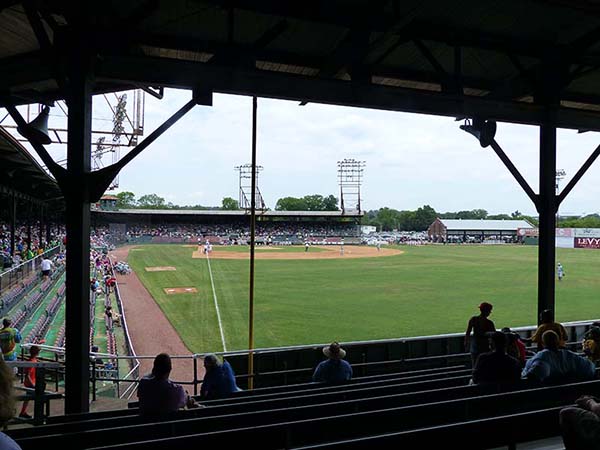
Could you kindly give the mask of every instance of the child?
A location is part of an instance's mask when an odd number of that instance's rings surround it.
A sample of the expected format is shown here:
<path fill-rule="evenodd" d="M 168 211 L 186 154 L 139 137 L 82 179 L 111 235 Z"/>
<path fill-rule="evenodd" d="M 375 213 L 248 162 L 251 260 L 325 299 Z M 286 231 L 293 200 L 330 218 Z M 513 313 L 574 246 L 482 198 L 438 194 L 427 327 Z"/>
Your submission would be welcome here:
<path fill-rule="evenodd" d="M 24 369 L 25 377 L 24 382 L 24 386 L 28 388 L 35 388 L 36 382 L 36 367 L 28 367 Z M 30 353 L 29 362 L 38 362 L 37 358 L 40 352 L 40 347 L 34 345 L 30 347 L 29 352 Z M 22 418 L 31 419 L 32 417 L 27 412 L 29 400 L 24 400 L 21 411 L 18 417 Z"/>

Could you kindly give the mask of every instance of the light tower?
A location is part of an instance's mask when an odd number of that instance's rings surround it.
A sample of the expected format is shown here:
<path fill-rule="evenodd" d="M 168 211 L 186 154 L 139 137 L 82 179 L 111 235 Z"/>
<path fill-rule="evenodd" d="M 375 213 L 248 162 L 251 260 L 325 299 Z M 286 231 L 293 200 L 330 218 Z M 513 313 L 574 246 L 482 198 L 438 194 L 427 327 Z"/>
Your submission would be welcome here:
<path fill-rule="evenodd" d="M 559 184 L 562 179 L 566 177 L 566 173 L 564 169 L 557 169 L 556 172 L 556 180 L 555 184 L 556 192 L 557 197 L 559 194 Z M 555 223 L 555 228 L 557 228 L 559 224 L 559 204 L 557 207 Z"/>
<path fill-rule="evenodd" d="M 360 190 L 364 168 L 366 164 L 365 161 L 360 161 L 353 159 L 345 159 L 337 162 L 338 168 L 338 181 L 340 188 L 340 207 L 343 214 L 354 212 L 361 213 L 361 195 Z"/>
<path fill-rule="evenodd" d="M 122 147 L 125 151 L 137 145 L 139 137 L 144 135 L 144 120 L 145 98 L 144 90 L 137 89 L 127 93 L 119 94 L 115 93 L 98 95 L 94 96 L 94 116 L 92 120 L 92 170 L 98 170 L 111 163 L 119 162 Z M 64 100 L 56 100 L 50 113 L 50 121 L 47 128 L 48 134 L 48 144 L 58 145 L 52 149 L 57 156 L 56 162 L 64 167 L 67 161 L 65 156 L 66 148 L 59 148 L 58 144 L 64 146 L 68 143 L 67 123 L 68 117 L 68 106 Z M 44 109 L 43 105 L 34 106 L 29 104 L 23 114 L 26 122 L 30 122 Z M 13 123 L 4 123 L 6 116 L 0 120 L 1 127 L 16 131 L 17 126 Z M 118 175 L 108 189 L 118 188 L 119 181 Z M 14 133 L 15 138 L 21 142 L 27 142 L 20 134 Z"/>
<path fill-rule="evenodd" d="M 235 170 L 239 172 L 239 207 L 248 211 L 251 207 L 252 183 L 252 164 L 243 164 L 245 165 L 235 166 Z M 259 189 L 258 178 L 258 174 L 263 170 L 263 166 L 256 166 L 256 185 L 255 198 L 256 210 L 266 210 L 266 205 Z"/>

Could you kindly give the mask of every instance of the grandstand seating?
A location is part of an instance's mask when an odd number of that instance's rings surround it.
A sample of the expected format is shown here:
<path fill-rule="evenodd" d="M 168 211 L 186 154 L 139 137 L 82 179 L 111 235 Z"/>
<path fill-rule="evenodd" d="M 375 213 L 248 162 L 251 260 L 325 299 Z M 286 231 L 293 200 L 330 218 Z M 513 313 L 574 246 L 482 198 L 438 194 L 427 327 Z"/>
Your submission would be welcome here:
<path fill-rule="evenodd" d="M 62 324 L 56 336 L 56 339 L 53 345 L 57 347 L 62 347 L 64 346 L 65 336 L 65 326 L 66 325 Z"/>
<path fill-rule="evenodd" d="M 0 308 L 0 315 L 4 315 L 11 307 L 29 293 L 31 289 L 35 286 L 38 280 L 36 276 L 32 276 L 23 283 L 4 294 L 2 294 L 2 298 Z"/>
<path fill-rule="evenodd" d="M 460 443 L 461 450 L 475 450 L 483 448 L 496 448 L 505 447 L 512 448 L 515 443 L 535 441 L 556 436 L 559 425 L 559 412 L 562 407 L 557 407 L 477 420 L 424 428 L 394 433 L 388 433 L 356 439 L 345 439 L 334 442 L 321 443 L 307 446 L 294 447 L 299 450 L 318 449 L 325 448 L 335 450 L 355 450 L 369 448 L 385 449 L 412 448 L 438 448 L 442 442 L 446 442 L 451 449 L 453 443 Z"/>
<path fill-rule="evenodd" d="M 251 442 L 266 442 L 261 448 L 289 448 L 339 440 L 340 449 L 354 438 L 390 439 L 390 433 L 397 439 L 409 439 L 422 428 L 475 427 L 481 420 L 506 422 L 511 419 L 499 417 L 505 414 L 516 415 L 543 408 L 556 408 L 570 404 L 580 394 L 597 394 L 600 389 L 600 381 L 541 387 L 525 382 L 503 388 L 504 392 L 498 393 L 498 387 L 468 385 L 469 371 L 457 365 L 453 367 L 379 375 L 355 379 L 349 384 L 330 386 L 315 383 L 259 389 L 252 393 L 241 393 L 228 399 L 204 402 L 207 408 L 176 412 L 160 421 L 156 418 L 140 417 L 135 409 L 80 415 L 76 418 L 64 416 L 64 422 L 45 425 L 29 430 L 9 430 L 24 450 L 41 446 L 70 446 L 75 443 L 77 447 L 84 448 L 101 443 L 112 448 L 162 448 L 179 445 L 234 444 L 236 439 L 247 439 Z M 538 438 L 531 433 L 517 436 L 520 440 Z"/>
<path fill-rule="evenodd" d="M 482 448 L 481 443 L 494 442 L 500 445 L 558 435 L 558 429 L 531 430 L 531 425 L 524 427 L 516 420 L 550 418 L 549 423 L 557 423 L 559 408 L 571 404 L 580 394 L 600 395 L 600 380 L 556 386 L 541 386 L 524 380 L 511 386 L 469 385 L 471 372 L 467 367 L 468 353 L 356 364 L 355 374 L 375 374 L 356 378 L 343 385 L 327 385 L 309 382 L 280 386 L 273 386 L 237 393 L 228 398 L 203 402 L 206 408 L 187 410 L 160 417 L 141 417 L 135 403 L 133 408 L 48 418 L 47 424 L 30 429 L 7 431 L 26 450 L 41 446 L 87 448 L 169 448 L 181 445 L 234 445 L 242 440 L 253 443 L 260 442 L 260 448 L 319 448 L 330 445 L 340 448 L 364 448 L 366 442 L 382 448 L 407 444 L 408 448 L 423 447 L 422 442 L 430 442 L 426 429 L 439 438 L 445 432 L 455 440 L 443 439 L 449 447 L 480 427 L 484 427 L 491 435 L 488 440 L 479 439 L 460 448 Z M 309 367 L 290 370 L 306 381 Z M 512 427 L 509 433 L 494 427 L 499 424 Z M 279 361 L 275 354 L 271 361 Z M 281 377 L 281 371 L 274 371 Z"/>
<path fill-rule="evenodd" d="M 59 426 L 46 425 L 30 431 L 34 432 L 11 433 L 24 450 L 44 445 L 52 447 L 77 445 L 80 449 L 101 443 L 119 448 L 162 448 L 180 445 L 209 444 L 233 445 L 241 439 L 251 442 L 261 442 L 260 448 L 286 448 L 323 442 L 431 427 L 441 426 L 464 421 L 473 421 L 509 414 L 516 414 L 543 408 L 553 408 L 571 404 L 574 398 L 585 393 L 597 393 L 600 389 L 600 381 L 594 381 L 556 386 L 526 388 L 523 384 L 513 386 L 519 390 L 496 393 L 496 388 L 489 386 L 468 386 L 421 391 L 392 395 L 375 395 L 371 390 L 361 393 L 356 388 L 339 395 L 347 395 L 353 391 L 356 398 L 344 400 L 313 398 L 313 395 L 297 396 L 282 402 L 285 398 L 266 403 L 259 401 L 248 402 L 242 406 L 236 403 L 180 412 L 160 420 L 136 416 L 96 419 L 93 428 L 90 420 Z M 77 431 L 67 432 L 66 425 Z"/>

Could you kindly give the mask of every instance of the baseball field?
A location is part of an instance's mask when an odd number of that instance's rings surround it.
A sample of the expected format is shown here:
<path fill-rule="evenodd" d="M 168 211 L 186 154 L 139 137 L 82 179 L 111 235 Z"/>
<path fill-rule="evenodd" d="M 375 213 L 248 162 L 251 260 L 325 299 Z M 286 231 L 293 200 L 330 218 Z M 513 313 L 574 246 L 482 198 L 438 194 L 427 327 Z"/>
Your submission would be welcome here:
<path fill-rule="evenodd" d="M 491 318 L 498 327 L 536 324 L 537 247 L 519 246 L 444 246 L 430 245 L 381 248 L 346 246 L 342 256 L 339 247 L 311 247 L 307 253 L 302 246 L 257 250 L 255 277 L 255 347 L 263 347 L 318 343 L 334 340 L 347 341 L 403 337 L 464 331 L 468 318 L 478 312 L 477 307 L 483 299 L 495 305 Z M 248 341 L 249 252 L 247 247 L 215 247 L 209 259 L 195 247 L 177 245 L 148 245 L 135 248 L 129 253 L 129 263 L 191 352 L 223 351 L 223 340 L 227 350 L 246 349 Z M 561 321 L 585 320 L 600 317 L 600 250 L 557 249 L 557 259 L 565 267 L 565 277 L 557 286 L 557 319 Z"/>

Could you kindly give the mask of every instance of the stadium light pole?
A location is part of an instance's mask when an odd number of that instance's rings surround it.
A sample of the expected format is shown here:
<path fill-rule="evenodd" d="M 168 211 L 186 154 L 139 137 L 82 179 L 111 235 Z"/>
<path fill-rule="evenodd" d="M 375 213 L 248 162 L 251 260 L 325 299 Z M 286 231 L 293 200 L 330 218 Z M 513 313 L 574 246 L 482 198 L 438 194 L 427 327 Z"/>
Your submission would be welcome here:
<path fill-rule="evenodd" d="M 562 179 L 566 176 L 566 171 L 563 169 L 557 169 L 556 172 L 556 196 L 558 197 L 560 192 L 559 191 L 559 184 Z M 558 228 L 559 224 L 559 209 L 560 203 L 558 206 L 557 204 L 556 221 L 556 228 Z"/>
<path fill-rule="evenodd" d="M 254 362 L 254 356 L 253 352 L 254 348 L 254 279 L 255 257 L 255 236 L 256 214 L 256 152 L 257 130 L 257 97 L 253 95 L 252 122 L 252 174 L 251 187 L 250 246 L 249 305 L 249 340 L 248 347 L 249 351 L 248 358 L 248 388 L 253 390 Z"/>

